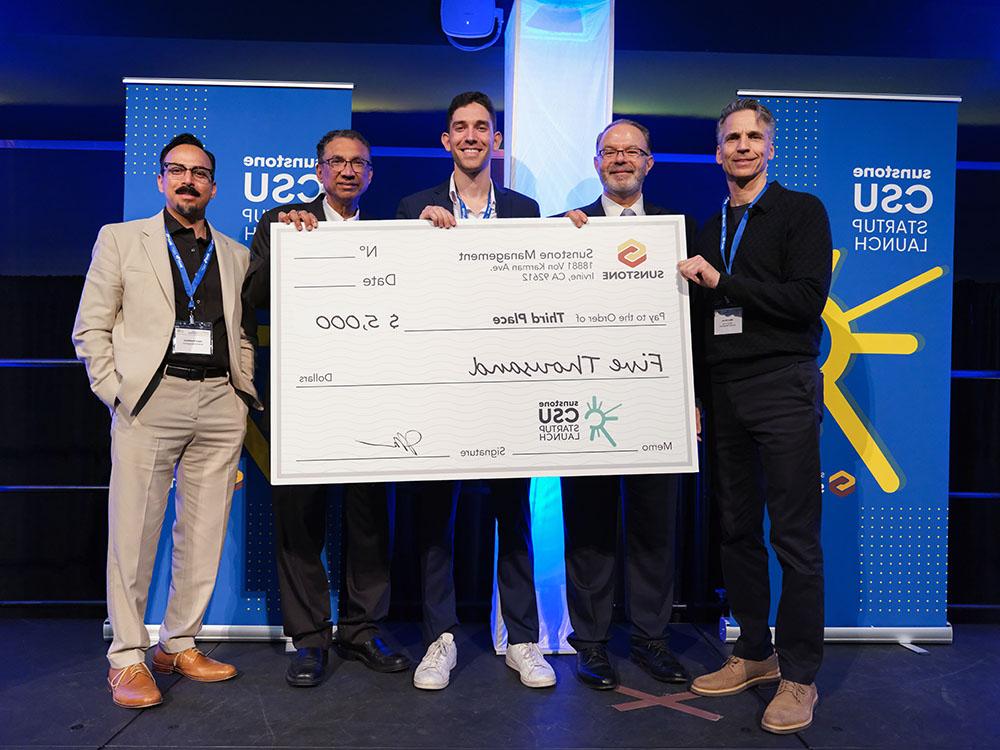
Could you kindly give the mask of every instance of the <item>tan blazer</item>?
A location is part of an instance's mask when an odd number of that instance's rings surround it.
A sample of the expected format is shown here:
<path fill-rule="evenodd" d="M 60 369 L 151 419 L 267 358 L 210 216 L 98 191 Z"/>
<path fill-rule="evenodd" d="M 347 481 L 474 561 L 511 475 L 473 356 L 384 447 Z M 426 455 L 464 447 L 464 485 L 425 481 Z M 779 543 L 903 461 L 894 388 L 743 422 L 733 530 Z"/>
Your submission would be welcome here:
<path fill-rule="evenodd" d="M 83 290 L 72 336 L 77 356 L 85 365 L 93 392 L 112 410 L 117 399 L 131 413 L 162 363 L 171 341 L 176 316 L 171 261 L 165 238 L 163 215 L 161 211 L 150 218 L 103 226 L 98 235 Z M 241 289 L 249 261 L 248 249 L 212 227 L 220 273 L 224 314 L 228 334 L 230 375 L 233 386 L 248 397 L 253 405 L 260 408 L 253 382 L 254 355 L 252 343 L 241 330 Z"/>

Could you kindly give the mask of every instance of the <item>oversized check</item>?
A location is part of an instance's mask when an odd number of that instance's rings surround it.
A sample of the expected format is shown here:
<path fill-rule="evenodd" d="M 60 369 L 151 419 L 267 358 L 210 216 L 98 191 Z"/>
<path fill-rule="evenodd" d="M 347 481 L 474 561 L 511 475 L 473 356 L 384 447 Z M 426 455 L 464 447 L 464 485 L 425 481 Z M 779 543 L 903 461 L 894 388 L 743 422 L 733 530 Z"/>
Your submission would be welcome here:
<path fill-rule="evenodd" d="M 510 219 L 464 222 L 452 230 L 437 229 L 422 221 L 323 222 L 311 233 L 280 225 L 272 227 L 271 278 L 271 481 L 276 484 L 697 471 L 697 459 L 687 287 L 674 268 L 685 253 L 684 218 L 673 216 L 592 219 L 579 230 L 567 219 Z"/>

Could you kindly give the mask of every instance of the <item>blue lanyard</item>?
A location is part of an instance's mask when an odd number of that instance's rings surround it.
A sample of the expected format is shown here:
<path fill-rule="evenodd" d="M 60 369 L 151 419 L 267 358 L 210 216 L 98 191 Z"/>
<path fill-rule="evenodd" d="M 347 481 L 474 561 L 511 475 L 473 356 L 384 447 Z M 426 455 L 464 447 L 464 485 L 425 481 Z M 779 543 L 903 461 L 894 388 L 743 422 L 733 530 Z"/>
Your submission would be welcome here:
<path fill-rule="evenodd" d="M 727 273 L 731 275 L 734 261 L 740 243 L 747 224 L 751 209 L 766 191 L 770 184 L 768 182 L 748 206 L 739 223 L 735 232 L 729 259 L 726 262 L 725 248 L 727 233 L 727 210 L 730 200 L 729 195 L 723 200 L 721 217 L 722 221 L 720 243 L 720 253 Z"/>
<path fill-rule="evenodd" d="M 494 200 L 492 182 L 490 191 L 482 219 L 484 220 L 489 219 L 492 214 L 492 208 Z M 467 207 L 463 200 L 456 190 L 456 195 L 458 199 L 460 210 L 460 218 L 465 219 L 469 219 L 469 212 Z"/>
<path fill-rule="evenodd" d="M 180 274 L 181 279 L 188 297 L 189 322 L 193 323 L 195 304 L 194 295 L 204 276 L 214 253 L 214 238 L 210 243 L 206 251 L 202 262 L 193 279 L 189 279 L 185 266 L 177 248 L 169 232 L 165 230 L 166 240 L 171 254 Z"/>

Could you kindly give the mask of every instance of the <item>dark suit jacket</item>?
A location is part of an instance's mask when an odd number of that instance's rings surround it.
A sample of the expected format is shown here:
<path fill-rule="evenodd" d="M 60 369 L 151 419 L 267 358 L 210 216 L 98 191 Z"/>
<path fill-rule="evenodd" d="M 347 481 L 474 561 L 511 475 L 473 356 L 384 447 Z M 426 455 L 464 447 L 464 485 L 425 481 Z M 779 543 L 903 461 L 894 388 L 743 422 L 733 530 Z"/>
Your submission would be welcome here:
<path fill-rule="evenodd" d="M 685 230 L 688 254 L 690 255 L 693 245 L 696 232 L 696 223 L 692 217 L 684 214 L 685 224 Z M 601 196 L 596 201 L 586 206 L 577 209 L 589 216 L 597 217 L 606 215 L 604 209 Z M 644 211 L 646 215 L 680 215 L 679 212 L 670 210 L 648 203 L 644 201 Z"/>
<path fill-rule="evenodd" d="M 439 185 L 403 198 L 397 206 L 396 219 L 417 219 L 424 208 L 429 205 L 441 206 L 449 211 L 453 211 L 453 204 L 449 194 L 450 178 Z M 532 218 L 541 216 L 538 203 L 527 196 L 506 188 L 495 186 L 496 214 L 498 218 Z"/>

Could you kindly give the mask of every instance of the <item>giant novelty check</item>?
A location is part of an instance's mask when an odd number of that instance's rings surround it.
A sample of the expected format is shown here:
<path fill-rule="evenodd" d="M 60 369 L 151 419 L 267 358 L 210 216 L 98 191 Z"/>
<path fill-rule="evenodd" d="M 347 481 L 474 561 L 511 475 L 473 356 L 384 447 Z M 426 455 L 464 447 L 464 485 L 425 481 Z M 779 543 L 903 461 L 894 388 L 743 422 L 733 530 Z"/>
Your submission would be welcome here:
<path fill-rule="evenodd" d="M 567 219 L 508 219 L 468 222 L 446 231 L 420 221 L 323 222 L 311 233 L 276 224 L 272 229 L 271 276 L 271 482 L 279 484 L 697 471 L 688 298 L 674 266 L 685 254 L 684 219 L 675 215 L 593 219 L 579 230 Z"/>

